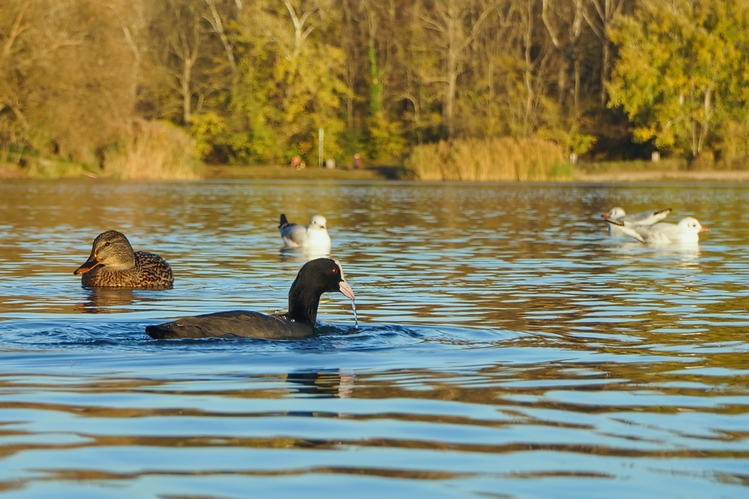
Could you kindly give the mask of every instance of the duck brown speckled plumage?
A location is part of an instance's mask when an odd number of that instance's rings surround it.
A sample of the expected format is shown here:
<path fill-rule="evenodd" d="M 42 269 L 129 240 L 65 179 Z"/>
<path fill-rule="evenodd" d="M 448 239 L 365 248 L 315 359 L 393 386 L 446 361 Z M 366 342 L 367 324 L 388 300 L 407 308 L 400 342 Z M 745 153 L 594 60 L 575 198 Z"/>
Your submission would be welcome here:
<path fill-rule="evenodd" d="M 74 275 L 82 274 L 82 287 L 119 287 L 139 289 L 168 289 L 173 287 L 173 273 L 168 263 L 157 254 L 145 252 L 135 252 L 126 237 L 118 231 L 110 230 L 98 235 L 93 243 L 91 254 L 86 262 L 74 271 Z"/>

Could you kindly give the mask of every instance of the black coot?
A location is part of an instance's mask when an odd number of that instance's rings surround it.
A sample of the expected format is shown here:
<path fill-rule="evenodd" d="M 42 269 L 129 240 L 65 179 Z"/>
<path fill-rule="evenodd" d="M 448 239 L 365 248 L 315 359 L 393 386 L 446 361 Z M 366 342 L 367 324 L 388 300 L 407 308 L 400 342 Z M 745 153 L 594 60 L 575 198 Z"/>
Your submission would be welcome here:
<path fill-rule="evenodd" d="M 353 301 L 355 297 L 354 292 L 344 278 L 343 270 L 338 260 L 319 258 L 306 263 L 299 272 L 289 291 L 289 310 L 286 314 L 270 315 L 249 311 L 229 311 L 182 318 L 172 322 L 146 327 L 146 332 L 155 339 L 192 338 L 235 336 L 270 339 L 297 339 L 311 336 L 314 332 L 320 296 L 325 292 L 339 291 Z"/>

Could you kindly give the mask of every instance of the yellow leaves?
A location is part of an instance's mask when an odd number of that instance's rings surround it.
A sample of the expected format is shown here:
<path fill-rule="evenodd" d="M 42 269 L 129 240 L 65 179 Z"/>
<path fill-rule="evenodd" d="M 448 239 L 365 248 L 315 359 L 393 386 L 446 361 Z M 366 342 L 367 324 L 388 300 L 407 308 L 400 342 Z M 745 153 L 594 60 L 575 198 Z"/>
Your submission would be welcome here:
<path fill-rule="evenodd" d="M 639 143 L 643 143 L 648 141 L 657 135 L 657 129 L 653 126 L 648 127 L 636 127 L 632 130 L 634 141 Z"/>
<path fill-rule="evenodd" d="M 214 112 L 208 112 L 200 114 L 193 114 L 192 117 L 190 129 L 191 134 L 195 141 L 193 148 L 200 159 L 203 160 L 212 152 L 213 146 L 219 137 L 227 131 L 227 127 L 224 119 Z"/>
<path fill-rule="evenodd" d="M 610 94 L 610 107 L 622 106 L 635 125 L 632 132 L 637 142 L 653 140 L 659 148 L 691 150 L 693 154 L 698 153 L 722 106 L 732 98 L 738 98 L 747 84 L 737 82 L 734 58 L 739 57 L 747 58 L 745 34 L 749 28 L 746 17 L 736 13 L 742 9 L 727 9 L 725 3 L 734 4 L 736 0 L 707 0 L 697 3 L 686 0 L 653 0 L 642 3 L 633 15 L 620 18 L 611 31 L 611 39 L 620 46 L 619 58 L 608 87 Z M 737 49 L 743 44 L 745 53 Z M 742 26 L 735 24 L 743 20 Z"/>
<path fill-rule="evenodd" d="M 343 50 L 333 44 L 337 41 L 324 38 L 326 23 L 332 22 L 330 5 L 318 2 L 314 8 L 288 4 L 284 7 L 273 7 L 273 2 L 269 2 L 267 8 L 261 9 L 260 15 L 243 19 L 240 28 L 245 42 L 257 56 L 253 62 L 259 62 L 262 58 L 263 70 L 258 72 L 257 65 L 247 64 L 247 87 L 242 89 L 242 98 L 248 102 L 258 101 L 268 104 L 261 107 L 252 106 L 251 111 L 254 115 L 251 133 L 254 141 L 256 133 L 262 133 L 264 142 L 277 144 L 276 150 L 263 148 L 264 161 L 280 161 L 284 155 L 304 154 L 305 144 L 317 142 L 318 128 L 325 128 L 326 154 L 337 150 L 337 137 L 342 134 L 344 126 L 339 117 L 343 97 L 349 90 L 343 80 L 345 57 Z"/>

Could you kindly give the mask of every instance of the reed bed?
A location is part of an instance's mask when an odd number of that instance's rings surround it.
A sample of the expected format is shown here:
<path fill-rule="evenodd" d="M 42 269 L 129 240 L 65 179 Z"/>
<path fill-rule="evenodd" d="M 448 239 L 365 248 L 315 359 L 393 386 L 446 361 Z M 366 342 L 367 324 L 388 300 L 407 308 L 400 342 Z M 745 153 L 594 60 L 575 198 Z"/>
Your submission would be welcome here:
<path fill-rule="evenodd" d="M 192 140 L 186 132 L 168 123 L 136 120 L 128 124 L 118 145 L 105 153 L 103 172 L 105 176 L 123 179 L 201 179 L 201 164 L 195 157 Z"/>
<path fill-rule="evenodd" d="M 442 142 L 417 146 L 405 162 L 405 167 L 413 178 L 430 181 L 530 181 L 563 180 L 572 178 L 572 165 L 565 160 L 561 147 L 554 143 L 538 138 L 522 138 L 502 137 L 487 140 L 473 139 L 456 140 L 451 143 Z"/>

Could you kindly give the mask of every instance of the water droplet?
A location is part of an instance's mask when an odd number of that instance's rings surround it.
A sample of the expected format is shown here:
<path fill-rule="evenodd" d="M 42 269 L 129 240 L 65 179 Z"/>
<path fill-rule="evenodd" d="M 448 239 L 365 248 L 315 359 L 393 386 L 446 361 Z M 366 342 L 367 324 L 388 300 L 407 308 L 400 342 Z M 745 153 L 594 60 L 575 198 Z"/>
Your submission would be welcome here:
<path fill-rule="evenodd" d="M 355 328 L 358 329 L 358 318 L 356 310 L 356 308 L 354 300 L 351 300 L 352 309 L 354 314 L 355 322 Z"/>

